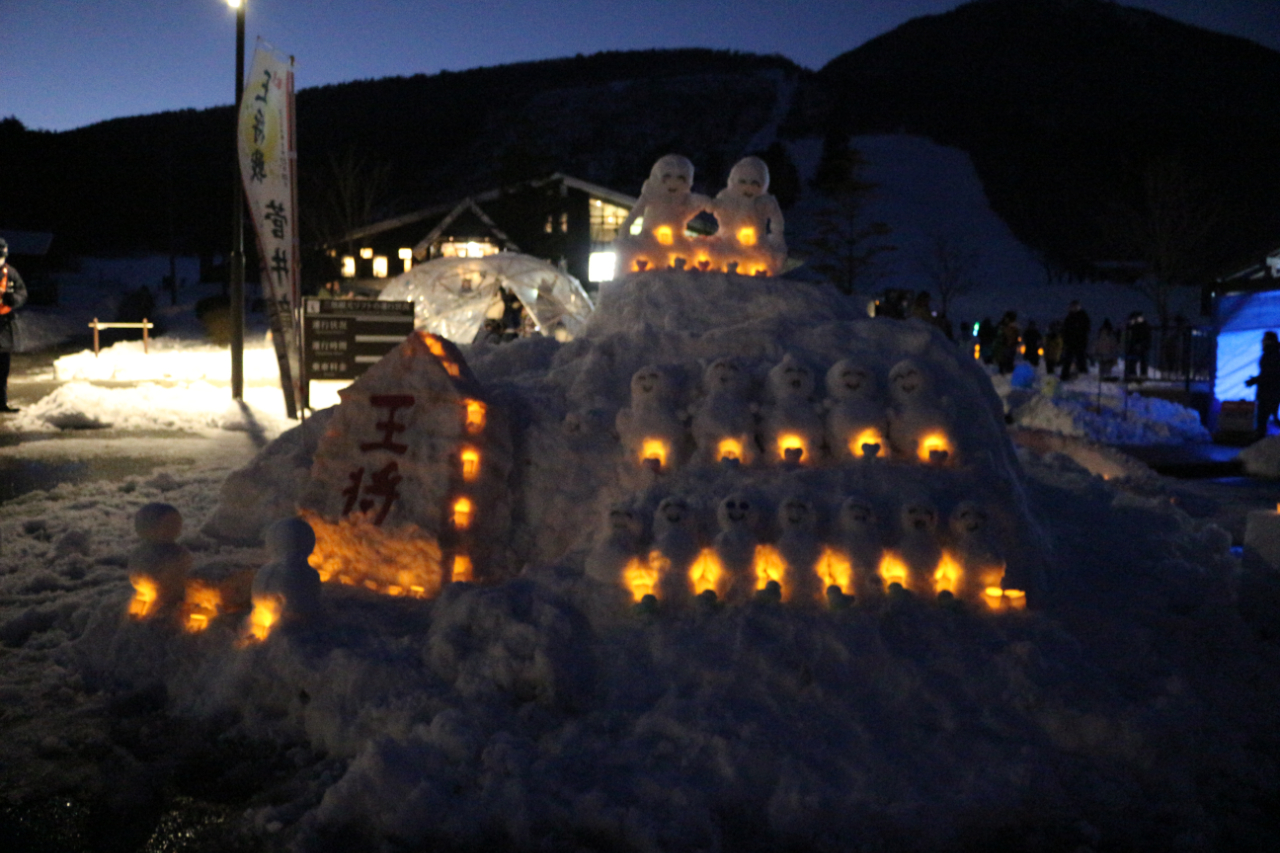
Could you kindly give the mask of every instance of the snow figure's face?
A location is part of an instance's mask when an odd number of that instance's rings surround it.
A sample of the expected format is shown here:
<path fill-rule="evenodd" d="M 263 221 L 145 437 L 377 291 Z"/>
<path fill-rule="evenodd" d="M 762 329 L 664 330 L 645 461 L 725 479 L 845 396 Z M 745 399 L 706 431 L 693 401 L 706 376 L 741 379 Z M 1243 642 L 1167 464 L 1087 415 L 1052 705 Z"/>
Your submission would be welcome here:
<path fill-rule="evenodd" d="M 904 531 L 918 533 L 932 532 L 937 528 L 937 514 L 933 507 L 923 502 L 909 502 L 903 506 L 901 516 L 902 524 Z"/>
<path fill-rule="evenodd" d="M 156 502 L 144 505 L 135 514 L 135 530 L 141 540 L 148 542 L 167 543 L 175 542 L 181 533 L 183 524 L 182 516 L 176 508 L 169 504 Z"/>
<path fill-rule="evenodd" d="M 692 186 L 694 171 L 693 164 L 685 157 L 678 155 L 666 155 L 657 161 L 651 171 L 651 179 L 660 192 L 668 194 L 678 194 L 690 192 Z"/>
<path fill-rule="evenodd" d="M 978 505 L 970 501 L 964 501 L 957 506 L 950 519 L 950 527 L 953 533 L 961 537 L 973 535 L 983 528 L 987 521 L 987 515 Z"/>
<path fill-rule="evenodd" d="M 847 531 L 864 531 L 873 526 L 875 522 L 875 516 L 873 508 L 870 503 L 859 497 L 849 497 L 842 504 L 840 508 L 840 526 Z"/>
<path fill-rule="evenodd" d="M 615 534 L 622 534 L 632 537 L 639 537 L 643 532 L 643 524 L 638 514 L 630 506 L 615 506 L 610 509 L 608 519 L 610 530 Z"/>
<path fill-rule="evenodd" d="M 920 396 L 926 384 L 926 379 L 924 373 L 916 363 L 910 360 L 904 360 L 896 365 L 890 372 L 889 377 L 890 386 L 895 399 L 901 401 L 913 400 Z"/>
<path fill-rule="evenodd" d="M 784 529 L 803 530 L 812 530 L 816 523 L 815 509 L 811 502 L 800 496 L 791 496 L 784 501 L 779 510 L 779 522 Z"/>
<path fill-rule="evenodd" d="M 832 398 L 841 399 L 871 398 L 875 391 L 875 379 L 870 370 L 847 359 L 839 361 L 830 368 L 826 376 L 826 385 L 828 393 Z"/>
<path fill-rule="evenodd" d="M 663 398 L 665 394 L 665 376 L 658 368 L 651 366 L 646 366 L 637 371 L 633 376 L 631 382 L 631 398 L 633 403 L 649 400 L 657 400 Z"/>
<path fill-rule="evenodd" d="M 707 368 L 704 377 L 705 385 L 708 392 L 735 390 L 741 390 L 745 384 L 745 377 L 741 368 L 734 359 L 726 358 L 714 360 Z"/>
<path fill-rule="evenodd" d="M 769 184 L 769 174 L 767 164 L 762 160 L 756 157 L 747 157 L 735 164 L 730 173 L 728 185 L 731 191 L 746 198 L 754 198 L 767 192 Z"/>
<path fill-rule="evenodd" d="M 265 537 L 268 552 L 277 560 L 292 556 L 304 559 L 312 553 L 316 541 L 314 531 L 307 522 L 299 518 L 288 518 L 276 522 L 267 529 Z"/>
<path fill-rule="evenodd" d="M 751 500 L 740 494 L 732 494 L 724 499 L 719 506 L 717 514 L 718 521 L 722 530 L 728 530 L 736 528 L 749 530 L 753 528 L 759 511 Z"/>
<path fill-rule="evenodd" d="M 683 499 L 676 497 L 668 497 L 663 499 L 659 505 L 655 515 L 655 521 L 670 527 L 681 527 L 692 521 L 692 516 L 689 506 Z"/>
<path fill-rule="evenodd" d="M 769 385 L 773 390 L 774 395 L 779 398 L 788 397 L 807 397 L 813 393 L 813 374 L 808 368 L 788 355 L 775 367 L 769 371 Z"/>

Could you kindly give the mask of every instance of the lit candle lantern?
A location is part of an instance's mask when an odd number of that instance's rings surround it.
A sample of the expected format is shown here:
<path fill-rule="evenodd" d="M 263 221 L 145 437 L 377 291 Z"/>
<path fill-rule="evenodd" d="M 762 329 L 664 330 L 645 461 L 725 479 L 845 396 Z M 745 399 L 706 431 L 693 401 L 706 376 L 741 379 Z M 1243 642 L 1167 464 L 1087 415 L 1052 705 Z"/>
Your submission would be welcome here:
<path fill-rule="evenodd" d="M 837 586 L 844 594 L 852 594 L 852 562 L 843 554 L 828 547 L 826 547 L 820 557 L 814 569 L 821 579 L 824 591 L 831 586 Z"/>
<path fill-rule="evenodd" d="M 949 552 L 944 551 L 934 575 L 935 593 L 948 592 L 957 596 L 963 576 L 963 570 L 961 566 Z"/>
<path fill-rule="evenodd" d="M 755 228 L 749 227 L 743 227 L 737 233 L 737 238 L 739 243 L 744 246 L 752 246 L 756 245 L 757 240 Z"/>
<path fill-rule="evenodd" d="M 696 595 L 708 590 L 719 592 L 719 585 L 722 574 L 722 567 L 716 552 L 710 548 L 703 548 L 689 569 L 690 583 Z"/>
<path fill-rule="evenodd" d="M 486 417 L 486 408 L 484 404 L 476 400 L 468 400 L 465 402 L 466 412 L 465 427 L 467 432 L 474 435 L 478 433 L 484 428 Z"/>
<path fill-rule="evenodd" d="M 656 568 L 637 557 L 633 557 L 626 565 L 623 572 L 623 581 L 637 603 L 646 595 L 655 594 L 658 578 L 658 572 Z"/>
<path fill-rule="evenodd" d="M 452 522 L 455 528 L 461 530 L 468 529 L 471 523 L 473 515 L 473 505 L 469 498 L 465 497 L 460 497 L 454 502 L 453 509 Z"/>
<path fill-rule="evenodd" d="M 659 472 L 666 467 L 668 448 L 665 441 L 655 438 L 647 438 L 643 440 L 640 458 L 641 464 L 650 466 Z"/>
<path fill-rule="evenodd" d="M 757 590 L 764 590 L 770 581 L 775 581 L 782 587 L 784 600 L 787 596 L 787 590 L 784 581 L 786 563 L 779 551 L 772 546 L 762 544 L 755 547 L 754 566 L 757 582 L 756 586 Z"/>
<path fill-rule="evenodd" d="M 158 594 L 158 590 L 156 584 L 145 576 L 134 576 L 129 579 L 135 590 L 135 594 L 130 603 L 128 614 L 136 618 L 144 618 L 149 614 Z"/>
<path fill-rule="evenodd" d="M 660 245 L 672 245 L 674 241 L 674 236 L 671 227 L 663 225 L 656 228 L 654 232 L 655 238 Z"/>
<path fill-rule="evenodd" d="M 952 454 L 952 448 L 946 436 L 941 433 L 930 433 L 921 439 L 918 446 L 918 454 L 921 461 L 926 463 L 939 464 L 945 463 Z"/>
<path fill-rule="evenodd" d="M 892 552 L 886 551 L 882 556 L 879 567 L 879 571 L 886 591 L 893 583 L 897 583 L 904 588 L 909 588 L 909 572 L 908 568 L 901 558 Z"/>
<path fill-rule="evenodd" d="M 1244 544 L 1245 550 L 1257 555 L 1264 562 L 1273 569 L 1280 568 L 1280 503 L 1275 510 L 1254 510 L 1247 514 Z"/>
<path fill-rule="evenodd" d="M 786 462 L 797 464 L 806 461 L 807 450 L 805 441 L 801 436 L 789 433 L 778 436 L 778 451 L 780 460 Z"/>
<path fill-rule="evenodd" d="M 464 447 L 460 453 L 463 481 L 472 482 L 478 478 L 480 469 L 480 454 L 475 448 L 469 447 Z"/>
<path fill-rule="evenodd" d="M 454 557 L 452 569 L 452 582 L 470 582 L 473 578 L 473 567 L 471 559 L 467 555 L 459 554 Z"/>
<path fill-rule="evenodd" d="M 717 461 L 731 460 L 741 462 L 743 455 L 743 448 L 742 444 L 739 440 L 731 438 L 725 438 L 719 442 L 717 450 Z"/>
<path fill-rule="evenodd" d="M 884 438 L 876 428 L 868 428 L 856 434 L 849 442 L 849 450 L 852 456 L 859 457 L 875 458 L 880 452 L 884 446 Z"/>

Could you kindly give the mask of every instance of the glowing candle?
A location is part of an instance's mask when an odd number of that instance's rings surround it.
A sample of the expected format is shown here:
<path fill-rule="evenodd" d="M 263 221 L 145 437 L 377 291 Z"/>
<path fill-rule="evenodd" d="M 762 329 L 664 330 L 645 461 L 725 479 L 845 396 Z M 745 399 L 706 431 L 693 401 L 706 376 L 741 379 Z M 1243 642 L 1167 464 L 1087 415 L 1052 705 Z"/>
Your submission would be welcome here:
<path fill-rule="evenodd" d="M 710 548 L 703 548 L 690 568 L 689 577 L 695 594 L 700 594 L 706 590 L 719 591 L 719 584 L 722 573 L 722 567 L 716 552 Z"/>
<path fill-rule="evenodd" d="M 868 457 L 873 458 L 877 456 L 885 445 L 884 439 L 879 430 L 872 428 L 867 428 L 856 434 L 849 442 L 849 451 L 853 457 Z"/>
<path fill-rule="evenodd" d="M 844 594 L 852 594 L 852 563 L 845 555 L 828 547 L 824 549 L 815 567 L 817 573 L 821 579 L 824 591 L 831 586 L 837 586 Z"/>
<path fill-rule="evenodd" d="M 800 436 L 788 433 L 778 436 L 778 451 L 780 460 L 792 463 L 800 463 L 805 460 L 807 449 L 804 439 Z"/>
<path fill-rule="evenodd" d="M 660 245 L 673 245 L 673 232 L 671 227 L 663 225 L 656 228 L 654 232 L 655 238 Z"/>
<path fill-rule="evenodd" d="M 465 404 L 466 410 L 466 414 L 465 427 L 467 432 L 474 435 L 478 433 L 484 428 L 486 417 L 486 407 L 482 402 L 475 400 L 466 400 Z"/>
<path fill-rule="evenodd" d="M 900 584 L 904 589 L 908 587 L 909 569 L 899 556 L 887 550 L 882 556 L 879 567 L 879 571 L 886 590 L 894 583 Z"/>
<path fill-rule="evenodd" d="M 743 227 L 737 233 L 737 238 L 739 243 L 744 246 L 752 246 L 756 245 L 757 240 L 755 228 L 749 227 Z"/>
<path fill-rule="evenodd" d="M 717 450 L 717 461 L 729 460 L 742 461 L 743 453 L 743 448 L 742 444 L 739 440 L 732 438 L 725 438 L 719 442 Z"/>
<path fill-rule="evenodd" d="M 466 497 L 460 497 L 455 502 L 453 506 L 452 523 L 456 529 L 463 530 L 469 528 L 473 517 L 473 505 L 470 499 Z"/>
<path fill-rule="evenodd" d="M 472 482 L 478 478 L 480 467 L 480 454 L 474 447 L 464 447 L 460 453 L 463 481 Z"/>
<path fill-rule="evenodd" d="M 921 439 L 918 446 L 918 454 L 921 461 L 926 463 L 941 464 L 946 462 L 952 451 L 949 441 L 945 435 L 939 432 L 928 434 Z"/>
<path fill-rule="evenodd" d="M 934 586 L 937 593 L 947 592 L 957 596 L 963 575 L 963 570 L 961 566 L 949 552 L 944 551 L 934 574 Z"/>
<path fill-rule="evenodd" d="M 643 440 L 640 458 L 641 464 L 647 464 L 652 466 L 657 470 L 662 470 L 666 465 L 668 450 L 666 442 L 657 438 L 647 438 Z"/>

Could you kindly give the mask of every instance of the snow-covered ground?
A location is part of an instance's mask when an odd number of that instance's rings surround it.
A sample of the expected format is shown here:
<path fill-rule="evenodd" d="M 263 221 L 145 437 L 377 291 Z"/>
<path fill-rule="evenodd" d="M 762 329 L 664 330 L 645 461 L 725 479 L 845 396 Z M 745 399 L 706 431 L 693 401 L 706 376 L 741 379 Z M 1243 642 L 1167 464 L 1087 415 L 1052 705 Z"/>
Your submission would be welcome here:
<path fill-rule="evenodd" d="M 1137 468 L 1103 479 L 1105 460 L 1087 440 L 1202 439 L 1182 411 L 1129 399 L 1130 416 L 1087 412 L 1095 387 L 980 392 L 1010 407 L 1022 427 L 1058 431 L 1059 444 L 1016 451 L 1018 501 L 1036 527 L 1054 587 L 1034 610 L 1002 614 L 902 593 L 840 609 L 809 609 L 763 600 L 739 606 L 637 612 L 622 592 L 581 576 L 581 555 L 527 565 L 515 579 L 494 586 L 453 585 L 432 602 L 389 598 L 355 587 L 326 587 L 320 614 L 257 645 L 240 646 L 241 616 L 230 614 L 199 635 L 126 618 L 134 512 L 152 500 L 178 507 L 198 575 L 240 589 L 268 557 L 262 549 L 219 541 L 200 531 L 223 499 L 222 483 L 252 455 L 251 435 L 227 404 L 223 379 L 202 368 L 199 345 L 174 345 L 159 376 L 128 345 L 58 367 L 79 378 L 23 412 L 21 454 L 94 438 L 55 438 L 51 423 L 135 425 L 134 411 L 153 412 L 151 424 L 192 434 L 201 452 L 171 455 L 145 472 L 33 492 L 6 503 L 0 523 L 0 788 L 7 796 L 0 827 L 17 839 L 69 838 L 67 850 L 97 846 L 108 832 L 119 849 L 635 849 L 650 850 L 1273 849 L 1280 840 L 1280 649 L 1277 575 L 1235 555 L 1214 500 Z M 466 354 L 485 386 L 573 411 L 572 425 L 601 432 L 539 463 L 542 483 L 576 495 L 614 465 L 608 430 L 638 358 L 674 359 L 699 347 L 755 347 L 763 364 L 781 357 L 782 342 L 808 341 L 807 358 L 850 343 L 825 332 L 822 303 L 762 302 L 758 317 L 729 310 L 716 319 L 655 289 L 636 314 L 598 317 L 586 343 L 533 342 Z M 858 351 L 877 364 L 899 346 L 916 346 L 929 364 L 947 359 L 914 324 L 881 325 L 885 352 Z M 273 394 L 249 409 L 265 440 L 286 428 Z M 116 388 L 94 383 L 95 376 L 109 364 Z M 182 445 L 147 433 L 137 442 Z"/>

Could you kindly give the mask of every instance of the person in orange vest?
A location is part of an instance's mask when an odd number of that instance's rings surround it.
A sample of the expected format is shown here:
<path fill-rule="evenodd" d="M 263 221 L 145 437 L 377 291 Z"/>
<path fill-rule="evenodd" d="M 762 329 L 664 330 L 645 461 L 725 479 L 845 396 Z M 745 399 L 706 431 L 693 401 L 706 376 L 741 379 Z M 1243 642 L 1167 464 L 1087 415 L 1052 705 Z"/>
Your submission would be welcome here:
<path fill-rule="evenodd" d="M 16 311 L 27 302 L 27 293 L 26 286 L 17 270 L 7 264 L 8 243 L 0 237 L 0 413 L 12 413 L 19 410 L 8 404 L 7 387 L 11 357 L 16 345 L 14 322 Z"/>

